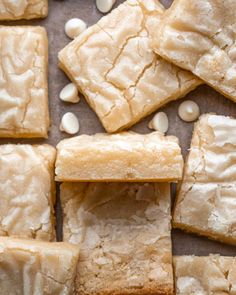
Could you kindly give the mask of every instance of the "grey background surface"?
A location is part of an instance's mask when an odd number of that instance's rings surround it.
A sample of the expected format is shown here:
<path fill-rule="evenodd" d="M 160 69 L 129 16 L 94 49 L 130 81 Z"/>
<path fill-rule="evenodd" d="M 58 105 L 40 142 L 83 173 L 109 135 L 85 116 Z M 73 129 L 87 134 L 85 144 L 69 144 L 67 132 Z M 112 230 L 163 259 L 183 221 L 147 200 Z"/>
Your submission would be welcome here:
<path fill-rule="evenodd" d="M 97 132 L 104 132 L 103 127 L 94 113 L 83 99 L 77 104 L 72 104 L 64 103 L 59 100 L 59 92 L 69 81 L 62 71 L 57 66 L 57 53 L 71 40 L 64 34 L 64 25 L 67 20 L 74 17 L 82 18 L 89 26 L 95 23 L 103 16 L 96 8 L 95 4 L 95 0 L 49 0 L 49 15 L 46 19 L 37 21 L 0 22 L 1 25 L 41 25 L 46 27 L 49 39 L 49 99 L 51 118 L 51 127 L 48 140 L 22 140 L 0 139 L 0 144 L 21 142 L 28 143 L 49 143 L 55 146 L 61 139 L 69 136 L 59 131 L 60 118 L 65 112 L 72 111 L 78 116 L 81 128 L 79 134 L 93 134 Z M 209 87 L 204 85 L 192 92 L 183 99 L 173 102 L 162 108 L 168 115 L 170 126 L 168 134 L 176 135 L 179 139 L 184 155 L 186 155 L 190 142 L 193 127 L 193 123 L 186 123 L 180 120 L 177 114 L 179 104 L 186 98 L 193 100 L 199 104 L 202 114 L 210 112 L 227 115 L 236 116 L 236 104 L 227 99 Z M 177 230 L 173 230 L 172 234 L 173 244 L 173 253 L 177 255 L 189 254 L 202 255 L 207 255 L 210 253 L 219 253 L 223 255 L 236 255 L 236 247 L 229 246 Z M 146 127 L 152 116 L 150 116 L 134 126 L 132 130 L 141 133 L 147 133 L 151 131 Z M 56 210 L 58 219 L 57 230 L 59 241 L 61 238 L 61 224 L 62 224 L 59 200 L 59 189 L 58 191 Z M 171 4 L 173 0 L 161 0 L 167 9 Z M 172 197 L 174 200 L 175 190 L 174 185 Z M 116 2 L 116 6 L 124 1 L 120 0 Z"/>

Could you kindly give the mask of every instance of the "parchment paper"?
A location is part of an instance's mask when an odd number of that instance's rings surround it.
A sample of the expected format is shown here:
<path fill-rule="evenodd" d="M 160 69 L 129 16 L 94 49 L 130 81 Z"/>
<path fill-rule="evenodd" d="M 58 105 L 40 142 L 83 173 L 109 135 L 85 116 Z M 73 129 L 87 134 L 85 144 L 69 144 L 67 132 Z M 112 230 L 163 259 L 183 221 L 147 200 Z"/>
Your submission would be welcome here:
<path fill-rule="evenodd" d="M 64 23 L 71 18 L 76 17 L 83 19 L 89 26 L 95 23 L 101 18 L 102 14 L 97 11 L 94 0 L 49 0 L 49 15 L 45 20 L 30 21 L 0 22 L 1 25 L 38 25 L 45 26 L 47 30 L 49 39 L 49 98 L 51 118 L 51 127 L 48 140 L 22 140 L 0 139 L 0 144 L 9 143 L 48 143 L 55 146 L 60 140 L 69 136 L 59 131 L 59 125 L 61 117 L 65 112 L 71 111 L 75 113 L 79 119 L 80 123 L 80 130 L 79 134 L 92 134 L 105 131 L 94 113 L 83 99 L 77 104 L 64 103 L 59 100 L 59 92 L 69 81 L 62 71 L 57 68 L 57 54 L 70 40 L 64 33 Z M 231 256 L 236 255 L 236 247 L 226 245 L 193 235 L 177 230 L 172 230 L 173 246 L 173 253 L 179 255 L 189 254 L 202 255 L 207 255 L 210 253 L 217 253 Z M 214 112 L 218 114 L 236 116 L 236 104 L 227 99 L 207 86 L 200 86 L 185 98 L 193 100 L 199 104 L 202 113 Z M 177 114 L 178 106 L 183 99 L 171 103 L 161 109 L 168 114 L 170 126 L 168 134 L 176 135 L 179 139 L 184 154 L 185 156 L 189 147 L 193 128 L 193 124 L 181 121 Z M 58 240 L 62 239 L 62 231 L 61 227 L 62 223 L 59 199 L 59 191 L 57 188 L 57 202 L 56 206 L 57 224 L 57 232 Z M 147 133 L 151 131 L 147 127 L 148 123 L 152 117 L 152 115 L 136 125 L 131 130 L 141 133 Z M 161 2 L 167 7 L 171 6 L 172 0 L 162 0 Z M 173 185 L 172 194 L 172 198 L 174 201 L 175 193 L 175 185 Z M 123 1 L 118 0 L 116 6 Z"/>

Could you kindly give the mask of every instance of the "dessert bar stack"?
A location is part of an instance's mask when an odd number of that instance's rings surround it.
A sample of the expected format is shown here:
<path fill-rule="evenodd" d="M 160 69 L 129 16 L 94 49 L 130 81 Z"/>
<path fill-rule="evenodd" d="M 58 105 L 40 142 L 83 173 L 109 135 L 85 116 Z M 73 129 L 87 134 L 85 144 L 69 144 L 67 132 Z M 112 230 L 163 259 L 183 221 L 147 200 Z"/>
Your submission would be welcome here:
<path fill-rule="evenodd" d="M 80 254 L 77 269 L 76 290 L 77 294 L 173 294 L 173 277 L 172 260 L 170 200 L 170 181 L 176 181 L 182 178 L 183 160 L 177 138 L 170 136 L 166 137 L 158 132 L 142 135 L 129 132 L 124 132 L 116 135 L 100 134 L 91 136 L 83 135 L 60 142 L 57 147 L 56 172 L 56 179 L 62 181 L 60 192 L 63 215 L 63 240 L 77 245 L 80 249 Z"/>
<path fill-rule="evenodd" d="M 173 294 L 173 282 L 172 257 L 170 232 L 171 226 L 170 205 L 170 181 L 179 181 L 182 177 L 183 161 L 177 138 L 165 136 L 158 132 L 142 135 L 130 132 L 123 132 L 115 135 L 101 134 L 80 136 L 60 142 L 57 147 L 56 180 L 63 181 L 61 188 L 61 201 L 63 212 L 63 240 L 79 245 L 81 250 L 78 266 L 78 274 L 76 282 L 77 294 Z M 169 101 L 179 98 L 203 83 L 187 71 L 183 71 L 155 55 L 150 46 L 150 27 L 159 22 L 164 10 L 158 1 L 126 1 L 79 36 L 59 53 L 59 65 L 77 85 L 89 104 L 96 113 L 108 133 L 116 132 L 131 126 Z"/>
<path fill-rule="evenodd" d="M 157 0 L 127 0 L 77 37 L 59 52 L 59 66 L 76 85 L 98 117 L 107 132 L 93 135 L 82 135 L 60 141 L 55 148 L 46 144 L 0 144 L 0 293 L 25 295 L 42 294 L 117 295 L 236 294 L 236 258 L 217 255 L 203 256 L 172 256 L 171 226 L 230 244 L 236 245 L 236 188 L 236 120 L 230 117 L 208 114 L 202 115 L 195 125 L 189 154 L 184 164 L 178 137 L 165 135 L 159 131 L 146 134 L 124 131 L 165 104 L 182 97 L 203 83 L 207 83 L 230 99 L 236 101 L 236 71 L 235 64 L 236 22 L 235 3 L 230 0 L 221 1 L 207 0 L 175 0 L 167 11 Z M 48 43 L 45 28 L 37 26 L 1 26 L 0 33 L 0 138 L 47 138 L 50 125 L 48 105 Z M 48 4 L 46 0 L 0 1 L 0 20 L 12 20 L 42 18 L 48 14 Z M 63 219 L 63 242 L 56 242 L 55 221 L 56 181 L 60 182 L 60 197 Z M 180 182 L 173 212 L 173 223 L 171 213 L 170 182 Z"/>
<path fill-rule="evenodd" d="M 236 39 L 233 21 L 236 17 L 232 1 L 221 2 L 176 0 L 169 10 L 165 11 L 156 1 L 126 1 L 110 14 L 84 32 L 59 53 L 59 65 L 77 86 L 98 116 L 107 132 L 116 132 L 129 127 L 167 102 L 180 97 L 200 84 L 205 82 L 233 100 L 235 91 L 234 44 Z M 149 284 L 144 279 L 142 270 L 138 268 L 137 263 L 143 261 L 138 251 L 132 254 L 137 242 L 133 236 L 135 229 L 131 231 L 126 239 L 127 225 L 130 229 L 136 226 L 129 215 L 124 227 L 120 216 L 131 210 L 135 205 L 126 205 L 121 209 L 120 204 L 125 187 L 131 190 L 133 185 L 139 187 L 143 186 L 144 196 L 148 196 L 148 187 L 164 185 L 156 182 L 179 180 L 169 176 L 177 166 L 174 163 L 177 158 L 160 152 L 159 148 L 150 148 L 155 143 L 154 134 L 150 134 L 141 149 L 141 140 L 134 144 L 130 136 L 124 143 L 117 135 L 97 135 L 93 137 L 83 136 L 63 141 L 59 144 L 56 165 L 56 179 L 62 181 L 113 181 L 118 183 L 97 184 L 93 183 L 64 183 L 61 187 L 61 196 L 64 219 L 64 240 L 81 245 L 81 254 L 78 265 L 78 271 L 82 276 L 77 278 L 76 285 L 79 294 L 169 294 L 174 291 L 159 288 L 162 273 L 157 270 L 155 278 L 148 275 L 149 271 L 144 267 Z M 195 128 L 190 153 L 185 165 L 184 176 L 176 201 L 173 225 L 224 242 L 234 244 L 235 221 L 234 170 L 234 135 L 235 119 L 209 114 L 201 117 Z M 198 257 L 183 257 L 174 258 L 176 294 L 214 294 L 219 291 L 233 294 L 236 282 L 234 274 L 234 258 L 220 256 Z M 137 283 L 133 285 L 133 270 L 126 262 L 132 256 L 135 263 Z M 111 284 L 104 279 L 104 274 L 110 271 L 114 280 Z M 119 220 L 120 232 L 116 223 L 117 211 L 120 212 Z M 153 257 L 149 256 L 148 269 L 152 266 Z M 156 287 L 149 289 L 150 281 L 156 282 Z M 159 218 L 160 208 L 156 207 L 155 217 Z M 112 190 L 112 185 L 119 193 L 119 198 Z M 210 265 L 203 274 L 204 263 Z M 141 251 L 143 256 L 147 248 L 143 245 Z M 129 267 L 129 274 L 124 272 L 124 266 Z M 151 157 L 157 155 L 159 164 Z M 87 282 L 86 277 L 92 278 L 93 283 Z M 132 149 L 136 157 L 129 156 Z M 168 146 L 168 153 L 175 151 Z M 137 183 L 137 181 L 149 181 L 149 183 Z M 127 189 L 126 196 L 128 200 L 130 194 Z M 159 147 L 162 138 L 158 135 Z M 153 172 L 147 178 L 148 170 Z M 155 249 L 160 248 L 154 241 Z M 138 153 L 142 157 L 140 163 Z M 145 229 L 141 235 L 145 237 Z M 117 141 L 114 145 L 113 137 Z M 106 185 L 107 189 L 100 189 Z M 135 151 L 142 150 L 140 154 Z"/>
<path fill-rule="evenodd" d="M 234 137 L 236 120 L 230 117 L 207 114 L 202 116 L 195 126 L 190 151 L 185 164 L 183 180 L 176 198 L 173 219 L 173 226 L 227 243 L 235 245 L 235 207 L 236 201 L 234 190 L 236 178 L 234 173 L 235 167 L 235 137 Z M 160 56 L 184 69 L 189 70 L 205 82 L 227 97 L 235 101 L 235 50 L 236 36 L 235 32 L 236 15 L 234 11 L 236 5 L 234 1 L 201 1 L 175 0 L 164 16 L 158 30 L 152 34 L 152 47 Z"/>
<path fill-rule="evenodd" d="M 54 167 L 56 156 L 56 149 L 50 145 L 44 144 L 33 145 L 29 144 L 5 144 L 0 146 L 0 193 L 1 197 L 0 210 L 0 293 L 5 295 L 62 294 L 74 294 L 74 284 L 79 253 L 79 248 L 68 243 L 56 242 L 54 207 L 56 199 L 55 194 L 56 188 L 54 178 Z M 1 25 L 0 31 L 0 138 L 47 138 L 49 126 L 48 93 L 47 69 L 48 65 L 48 43 L 46 30 L 42 27 L 36 26 L 7 26 Z M 0 0 L 0 20 L 11 20 L 41 18 L 47 15 L 48 5 L 47 0 L 34 0 L 18 1 Z"/>

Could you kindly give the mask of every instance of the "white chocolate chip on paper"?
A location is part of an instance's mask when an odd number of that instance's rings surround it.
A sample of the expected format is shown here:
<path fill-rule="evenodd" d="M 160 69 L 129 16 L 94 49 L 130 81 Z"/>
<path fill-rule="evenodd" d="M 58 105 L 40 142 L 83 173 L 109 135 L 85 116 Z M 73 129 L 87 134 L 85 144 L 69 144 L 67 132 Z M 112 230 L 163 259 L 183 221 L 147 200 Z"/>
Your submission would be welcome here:
<path fill-rule="evenodd" d="M 112 8 L 116 1 L 117 0 L 96 0 L 96 4 L 97 8 L 100 12 L 105 13 L 109 12 Z"/>
<path fill-rule="evenodd" d="M 79 122 L 77 118 L 73 113 L 69 112 L 68 112 L 64 114 L 61 120 L 60 128 L 59 128 L 60 130 L 65 132 L 69 134 L 76 134 L 79 130 Z"/>
<path fill-rule="evenodd" d="M 62 89 L 59 96 L 62 101 L 68 102 L 75 103 L 79 102 L 80 99 L 76 85 L 73 83 L 69 83 Z"/>
<path fill-rule="evenodd" d="M 72 39 L 76 38 L 79 35 L 84 31 L 87 27 L 86 23 L 82 20 L 78 18 L 73 18 L 69 20 L 68 20 L 65 25 L 65 32 L 68 37 Z"/>
<path fill-rule="evenodd" d="M 187 100 L 183 102 L 179 105 L 178 112 L 179 116 L 183 121 L 190 122 L 195 121 L 200 115 L 200 111 L 199 107 L 195 102 L 190 100 Z"/>
<path fill-rule="evenodd" d="M 151 129 L 155 129 L 153 130 L 159 131 L 163 133 L 166 133 L 168 131 L 169 125 L 169 121 L 167 116 L 166 113 L 162 112 L 158 112 L 153 118 L 150 122 L 148 126 Z"/>

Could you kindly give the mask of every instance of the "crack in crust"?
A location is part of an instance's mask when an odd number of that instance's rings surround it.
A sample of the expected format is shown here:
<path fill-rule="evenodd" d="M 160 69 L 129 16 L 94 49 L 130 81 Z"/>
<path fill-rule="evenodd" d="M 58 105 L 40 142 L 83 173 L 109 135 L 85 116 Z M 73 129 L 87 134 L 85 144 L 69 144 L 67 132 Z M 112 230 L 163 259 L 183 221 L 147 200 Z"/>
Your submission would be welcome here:
<path fill-rule="evenodd" d="M 181 70 L 165 61 L 153 53 L 149 44 L 150 32 L 150 28 L 154 26 L 158 27 L 164 9 L 159 2 L 155 0 L 150 0 L 147 4 L 145 1 L 129 0 L 122 4 L 108 15 L 102 18 L 98 23 L 87 30 L 62 50 L 59 54 L 59 65 L 78 86 L 80 91 L 84 94 L 89 104 L 97 114 L 105 128 L 109 132 L 113 132 L 127 128 L 134 124 L 163 105 L 170 101 L 181 97 L 203 83 L 188 72 Z M 181 71 L 181 75 L 177 76 L 179 71 Z"/>
<path fill-rule="evenodd" d="M 1 53 L 0 64 L 0 84 L 1 88 L 0 93 L 0 101 L 1 105 L 0 116 L 0 137 L 47 137 L 47 132 L 49 125 L 48 103 L 47 68 L 48 49 L 47 48 L 47 37 L 45 29 L 38 27 L 6 27 L 0 26 L 0 49 Z"/>
<path fill-rule="evenodd" d="M 78 260 L 79 251 L 78 247 L 72 245 L 67 243 L 49 243 L 22 239 L 0 237 L 0 258 L 1 262 L 0 267 L 1 293 L 11 295 L 21 294 L 28 295 L 36 294 L 55 295 L 70 295 L 74 294 L 74 282 L 76 274 L 76 268 Z"/>
<path fill-rule="evenodd" d="M 18 0 L 14 1 L 10 0 L 1 0 L 0 3 L 0 20 L 13 20 L 28 19 L 43 18 L 47 16 L 48 12 L 48 0 Z"/>
<path fill-rule="evenodd" d="M 0 218 L 0 235 L 5 236 L 12 236 L 37 239 L 41 240 L 50 241 L 55 240 L 54 217 L 55 191 L 54 174 L 55 150 L 53 147 L 45 145 L 40 146 L 20 145 L 2 145 L 0 148 L 0 164 L 1 168 L 0 177 L 0 193 L 1 197 Z"/>
<path fill-rule="evenodd" d="M 177 295 L 194 294 L 208 295 L 209 294 L 234 294 L 236 289 L 236 259 L 233 257 L 227 257 L 216 255 L 211 255 L 206 257 L 186 256 L 177 256 L 173 258 L 174 264 L 176 292 Z"/>
<path fill-rule="evenodd" d="M 190 152 L 186 161 L 183 180 L 175 202 L 173 223 L 174 227 L 181 228 L 187 231 L 192 232 L 235 245 L 236 243 L 236 223 L 234 211 L 236 210 L 236 200 L 235 196 L 236 190 L 236 170 L 235 166 L 236 154 L 236 136 L 235 132 L 236 124 L 236 120 L 229 117 L 219 116 L 209 114 L 201 117 L 194 130 Z"/>
<path fill-rule="evenodd" d="M 176 0 L 164 17 L 159 30 L 153 34 L 152 44 L 155 51 L 166 59 L 183 68 L 192 72 L 218 91 L 234 101 L 236 101 L 236 89 L 235 85 L 236 79 L 236 32 L 235 13 L 236 5 L 234 1 L 196 0 L 191 1 L 185 0 Z"/>
<path fill-rule="evenodd" d="M 153 294 L 173 294 L 173 286 L 170 229 L 170 197 L 168 184 L 137 184 L 118 183 L 114 184 L 98 183 L 64 183 L 61 187 L 61 199 L 64 219 L 63 228 L 63 240 L 80 246 L 80 256 L 78 265 L 76 285 L 76 294 L 110 295 L 131 294 L 142 295 Z"/>

